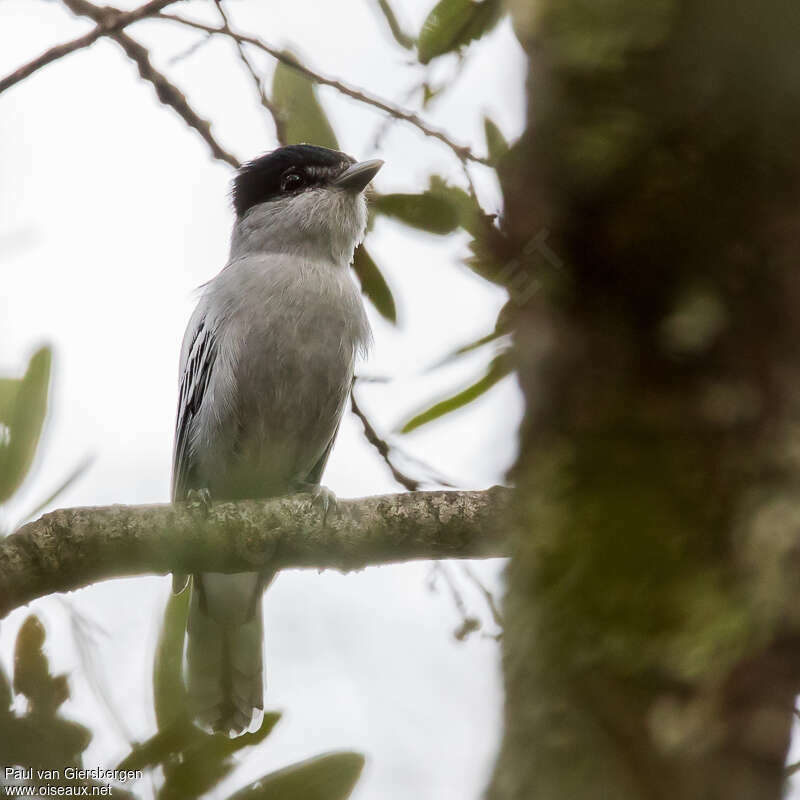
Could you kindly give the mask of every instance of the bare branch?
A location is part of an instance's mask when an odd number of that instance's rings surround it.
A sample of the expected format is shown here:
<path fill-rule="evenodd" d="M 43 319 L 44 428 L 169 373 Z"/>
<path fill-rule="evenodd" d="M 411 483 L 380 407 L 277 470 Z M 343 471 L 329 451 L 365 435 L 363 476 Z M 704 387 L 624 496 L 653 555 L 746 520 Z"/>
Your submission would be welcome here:
<path fill-rule="evenodd" d="M 376 96 L 332 78 L 327 77 L 305 66 L 289 54 L 278 49 L 255 37 L 221 27 L 212 26 L 177 15 L 162 12 L 157 15 L 160 19 L 165 19 L 215 35 L 227 36 L 242 44 L 248 44 L 265 52 L 277 60 L 293 68 L 318 84 L 329 86 L 340 93 L 357 101 L 376 108 L 398 119 L 411 124 L 427 136 L 439 140 L 454 152 L 461 161 L 468 160 L 490 166 L 489 159 L 475 155 L 468 146 L 456 143 L 444 132 L 431 126 L 414 113 Z"/>
<path fill-rule="evenodd" d="M 103 14 L 95 21 L 99 22 L 93 30 L 82 36 L 68 42 L 53 47 L 0 80 L 0 93 L 29 76 L 48 64 L 80 49 L 88 47 L 101 37 L 106 36 L 142 19 L 153 15 L 179 0 L 153 0 L 130 12 L 122 12 L 115 9 L 97 9 Z"/>
<path fill-rule="evenodd" d="M 351 409 L 353 414 L 358 417 L 362 424 L 365 437 L 370 444 L 376 449 L 389 468 L 395 480 L 401 485 L 410 491 L 419 490 L 420 482 L 406 475 L 393 464 L 390 457 L 390 445 L 378 435 L 376 431 L 365 414 L 360 408 L 356 400 L 354 391 L 351 390 Z"/>
<path fill-rule="evenodd" d="M 184 94 L 150 63 L 149 50 L 123 31 L 118 30 L 107 33 L 120 46 L 137 66 L 140 76 L 145 80 L 152 84 L 160 101 L 175 110 L 188 126 L 198 132 L 208 145 L 214 157 L 236 168 L 240 165 L 240 161 L 221 146 L 212 135 L 210 122 L 199 116 L 190 106 Z M 61 0 L 75 15 L 86 16 L 100 23 L 110 14 L 117 15 L 122 13 L 110 7 L 99 7 L 85 0 Z"/>
<path fill-rule="evenodd" d="M 486 587 L 480 579 L 470 568 L 467 564 L 462 564 L 462 572 L 469 578 L 482 594 L 486 602 L 495 623 L 500 629 L 504 629 L 504 622 L 503 617 L 493 593 Z"/>
<path fill-rule="evenodd" d="M 501 557 L 507 555 L 502 521 L 511 490 L 496 486 L 490 490 L 471 492 L 442 491 L 405 493 L 339 501 L 335 513 L 329 513 L 324 525 L 321 512 L 304 497 L 214 504 L 206 516 L 185 505 L 117 506 L 64 509 L 43 516 L 0 542 L 0 618 L 30 600 L 52 592 L 72 590 L 102 579 L 138 574 L 205 571 L 228 572 L 294 568 L 357 570 L 366 566 L 420 559 Z"/>
<path fill-rule="evenodd" d="M 233 40 L 239 56 L 251 78 L 257 91 L 261 105 L 270 115 L 275 127 L 276 138 L 281 145 L 287 145 L 284 121 L 278 108 L 270 99 L 266 93 L 263 80 L 252 63 L 241 41 L 237 39 L 230 27 L 230 22 L 221 0 L 214 0 L 223 22 L 223 29 Z M 206 32 L 207 36 L 211 37 L 212 33 Z"/>

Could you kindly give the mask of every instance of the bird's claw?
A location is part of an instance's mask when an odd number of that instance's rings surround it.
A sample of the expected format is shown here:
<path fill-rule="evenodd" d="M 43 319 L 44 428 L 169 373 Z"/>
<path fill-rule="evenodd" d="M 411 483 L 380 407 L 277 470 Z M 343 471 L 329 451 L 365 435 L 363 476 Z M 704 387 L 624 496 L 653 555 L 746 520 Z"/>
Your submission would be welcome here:
<path fill-rule="evenodd" d="M 192 511 L 200 514 L 204 517 L 208 517 L 211 507 L 211 498 L 210 491 L 205 487 L 200 489 L 190 489 L 187 493 L 187 503 Z"/>
<path fill-rule="evenodd" d="M 310 494 L 311 496 L 310 505 L 321 508 L 323 515 L 323 528 L 326 524 L 328 515 L 331 510 L 335 511 L 338 504 L 337 498 L 334 492 L 327 487 L 317 484 L 312 484 L 299 482 L 294 485 L 295 491 Z"/>

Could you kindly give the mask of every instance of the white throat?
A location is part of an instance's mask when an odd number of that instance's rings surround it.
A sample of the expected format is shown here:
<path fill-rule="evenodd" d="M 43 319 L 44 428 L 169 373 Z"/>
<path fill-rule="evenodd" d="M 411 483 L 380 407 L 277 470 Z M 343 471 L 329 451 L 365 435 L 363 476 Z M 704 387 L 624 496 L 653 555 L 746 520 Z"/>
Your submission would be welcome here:
<path fill-rule="evenodd" d="M 234 225 L 231 243 L 231 259 L 259 252 L 295 254 L 316 261 L 329 261 L 346 268 L 352 261 L 355 248 L 364 238 L 367 219 L 366 201 L 362 193 L 355 194 L 339 189 L 325 187 L 310 189 L 300 193 L 259 204 L 248 210 Z"/>

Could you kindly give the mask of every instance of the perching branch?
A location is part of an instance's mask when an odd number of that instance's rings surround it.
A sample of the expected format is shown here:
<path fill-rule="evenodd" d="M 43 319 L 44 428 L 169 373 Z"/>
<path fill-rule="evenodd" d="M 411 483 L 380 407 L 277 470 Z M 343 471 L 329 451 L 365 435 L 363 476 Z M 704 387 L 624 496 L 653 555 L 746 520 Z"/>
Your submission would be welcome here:
<path fill-rule="evenodd" d="M 140 574 L 207 571 L 232 572 L 264 569 L 311 568 L 350 571 L 374 565 L 420 559 L 501 557 L 506 555 L 504 516 L 511 490 L 496 486 L 486 491 L 447 491 L 415 492 L 339 501 L 335 512 L 330 512 L 323 527 L 322 512 L 305 497 L 213 504 L 207 515 L 189 505 L 112 506 L 64 509 L 47 514 L 0 542 L 0 619 L 19 606 L 48 593 L 73 590 L 103 579 Z"/>

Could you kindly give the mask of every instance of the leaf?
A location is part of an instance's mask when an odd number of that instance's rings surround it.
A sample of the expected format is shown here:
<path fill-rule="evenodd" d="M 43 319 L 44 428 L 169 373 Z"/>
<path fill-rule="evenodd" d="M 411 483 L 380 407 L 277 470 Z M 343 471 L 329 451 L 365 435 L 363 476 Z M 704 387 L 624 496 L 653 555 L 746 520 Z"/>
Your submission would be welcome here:
<path fill-rule="evenodd" d="M 203 732 L 191 725 L 197 735 L 181 752 L 180 762 L 170 766 L 169 770 L 165 770 L 166 779 L 159 794 L 160 800 L 175 798 L 198 797 L 210 789 L 235 768 L 236 763 L 232 757 L 238 751 L 258 744 L 266 738 L 281 718 L 281 714 L 276 712 L 266 713 L 258 730 L 233 738 L 221 733 L 212 735 Z"/>
<path fill-rule="evenodd" d="M 504 351 L 493 359 L 484 375 L 474 383 L 456 394 L 444 400 L 438 402 L 414 416 L 402 425 L 400 433 L 408 433 L 422 426 L 470 403 L 484 394 L 512 371 L 512 366 L 509 353 Z"/>
<path fill-rule="evenodd" d="M 363 769 L 365 761 L 363 755 L 352 752 L 339 752 L 319 756 L 293 765 L 267 775 L 229 797 L 230 800 L 346 800 L 352 792 Z"/>
<path fill-rule="evenodd" d="M 51 677 L 47 660 L 43 651 L 45 636 L 45 630 L 38 618 L 34 615 L 29 615 L 20 628 L 16 639 L 14 655 L 14 678 L 13 687 L 15 692 L 25 695 L 28 699 L 31 712 L 51 714 L 68 698 L 69 692 L 65 676 Z"/>
<path fill-rule="evenodd" d="M 183 646 L 191 591 L 185 588 L 180 594 L 171 594 L 167 603 L 155 655 L 153 678 L 154 704 L 157 723 L 160 730 L 167 729 L 180 719 L 188 719 L 188 704 L 182 677 Z"/>
<path fill-rule="evenodd" d="M 284 137 L 287 144 L 298 143 L 309 143 L 339 150 L 339 146 L 334 132 L 321 105 L 316 96 L 316 90 L 311 80 L 298 70 L 280 61 L 274 72 L 272 87 L 272 100 L 277 107 L 283 123 Z M 295 56 L 289 54 L 293 60 L 297 61 Z"/>
<path fill-rule="evenodd" d="M 493 29 L 503 14 L 503 0 L 483 0 L 479 2 L 472 0 L 440 0 L 430 13 L 423 24 L 418 40 L 418 60 L 425 65 L 434 58 L 453 51 L 481 37 Z"/>
<path fill-rule="evenodd" d="M 458 217 L 458 224 L 474 236 L 480 235 L 487 225 L 491 226 L 492 217 L 486 214 L 475 199 L 462 188 L 449 185 L 441 176 L 431 175 L 429 179 L 429 193 L 440 198 L 451 205 Z"/>
<path fill-rule="evenodd" d="M 413 49 L 415 42 L 414 38 L 407 34 L 401 27 L 391 6 L 387 0 L 378 0 L 378 5 L 395 40 L 399 45 L 406 49 Z"/>
<path fill-rule="evenodd" d="M 178 754 L 189 744 L 197 739 L 202 732 L 186 719 L 180 719 L 167 728 L 158 730 L 156 734 L 145 741 L 134 745 L 128 755 L 115 767 L 120 770 L 137 769 L 143 770 L 164 763 L 174 756 Z"/>
<path fill-rule="evenodd" d="M 509 150 L 509 146 L 507 141 L 495 123 L 488 117 L 484 117 L 484 129 L 490 163 L 496 164 Z"/>
<path fill-rule="evenodd" d="M 497 340 L 509 332 L 496 329 L 494 331 L 478 339 L 461 346 L 450 352 L 430 366 L 426 371 L 431 371 L 451 363 L 461 357 Z"/>
<path fill-rule="evenodd" d="M 25 376 L 17 383 L 16 390 L 12 390 L 9 384 L 5 384 L 3 394 L 5 402 L 13 395 L 13 402 L 5 424 L 8 429 L 8 436 L 0 441 L 0 503 L 7 501 L 17 490 L 30 470 L 38 445 L 46 415 L 51 365 L 51 352 L 49 348 L 42 348 L 34 354 L 29 363 Z"/>
<path fill-rule="evenodd" d="M 0 379 L 0 425 L 6 425 L 10 424 L 21 379 Z"/>
<path fill-rule="evenodd" d="M 393 324 L 397 323 L 396 307 L 393 295 L 380 270 L 363 245 L 356 249 L 352 266 L 359 280 L 362 292 L 366 296 L 381 315 Z"/>
<path fill-rule="evenodd" d="M 66 675 L 52 676 L 43 648 L 46 631 L 36 615 L 29 615 L 20 628 L 15 642 L 13 687 L 15 692 L 25 695 L 28 700 L 27 713 L 21 717 L 10 716 L 3 722 L 10 729 L 3 734 L 3 746 L 14 750 L 14 755 L 4 752 L 6 763 L 59 768 L 80 764 L 80 753 L 87 747 L 91 737 L 89 730 L 80 724 L 65 719 L 56 712 L 70 695 Z"/>
<path fill-rule="evenodd" d="M 440 235 L 448 234 L 456 230 L 460 222 L 460 213 L 450 198 L 441 193 L 428 192 L 421 194 L 388 194 L 375 196 L 372 201 L 372 207 L 378 212 L 394 218 L 417 229 Z"/>

